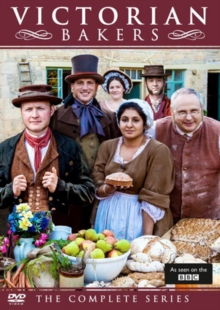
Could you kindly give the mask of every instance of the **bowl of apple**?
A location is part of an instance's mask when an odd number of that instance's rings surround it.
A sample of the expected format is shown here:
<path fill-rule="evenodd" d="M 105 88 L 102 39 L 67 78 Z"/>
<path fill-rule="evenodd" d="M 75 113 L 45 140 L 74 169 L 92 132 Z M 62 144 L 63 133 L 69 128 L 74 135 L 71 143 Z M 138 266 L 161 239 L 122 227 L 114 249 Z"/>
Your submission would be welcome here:
<path fill-rule="evenodd" d="M 67 256 L 73 263 L 76 263 L 76 257 L 86 257 L 85 260 L 86 266 L 84 272 L 84 279 L 86 284 L 91 283 L 95 281 L 99 281 L 109 282 L 118 276 L 126 264 L 126 262 L 130 253 L 130 242 L 125 239 L 118 240 L 118 239 L 114 237 L 114 233 L 109 230 L 105 230 L 101 233 L 97 233 L 94 229 L 90 229 L 86 230 L 82 230 L 75 234 L 70 234 L 69 239 L 71 242 L 67 245 L 62 248 L 63 255 Z"/>

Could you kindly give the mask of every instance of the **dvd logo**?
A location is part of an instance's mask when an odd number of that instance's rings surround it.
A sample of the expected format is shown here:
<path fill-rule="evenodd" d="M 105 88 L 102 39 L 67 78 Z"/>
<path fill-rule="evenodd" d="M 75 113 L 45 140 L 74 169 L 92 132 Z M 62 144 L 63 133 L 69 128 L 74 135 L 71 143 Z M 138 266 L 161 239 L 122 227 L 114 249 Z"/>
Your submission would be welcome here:
<path fill-rule="evenodd" d="M 9 294 L 8 297 L 8 302 L 11 303 L 23 303 L 25 298 L 26 298 L 26 294 Z"/>

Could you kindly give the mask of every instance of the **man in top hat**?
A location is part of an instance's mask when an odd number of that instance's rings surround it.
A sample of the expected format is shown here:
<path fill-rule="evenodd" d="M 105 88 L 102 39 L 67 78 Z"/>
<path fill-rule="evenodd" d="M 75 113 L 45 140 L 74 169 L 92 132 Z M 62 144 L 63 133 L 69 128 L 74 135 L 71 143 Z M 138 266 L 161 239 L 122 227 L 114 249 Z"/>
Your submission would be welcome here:
<path fill-rule="evenodd" d="M 65 80 L 70 84 L 72 93 L 67 96 L 64 100 L 64 105 L 60 106 L 55 112 L 51 122 L 51 127 L 59 132 L 60 132 L 77 141 L 81 146 L 87 162 L 90 172 L 92 172 L 93 166 L 95 161 L 98 148 L 100 143 L 111 138 L 114 138 L 114 133 L 112 121 L 114 116 L 113 113 L 105 111 L 105 115 L 102 111 L 98 102 L 95 97 L 99 85 L 104 83 L 105 79 L 101 75 L 97 73 L 98 61 L 98 57 L 91 55 L 78 55 L 72 58 L 72 74 L 67 76 Z"/>
<path fill-rule="evenodd" d="M 51 86 L 47 85 L 29 85 L 19 89 L 20 93 L 18 97 L 12 101 L 13 105 L 20 109 L 23 122 L 25 127 L 24 131 L 6 140 L 0 144 L 0 208 L 14 207 L 12 205 L 23 203 L 28 203 L 34 212 L 52 210 L 54 224 L 73 226 L 74 221 L 64 214 L 68 212 L 70 208 L 79 208 L 92 202 L 94 198 L 94 186 L 80 148 L 76 142 L 69 138 L 59 133 L 51 131 L 49 127 L 50 119 L 54 112 L 54 106 L 60 103 L 61 99 L 54 96 L 51 92 Z"/>
<path fill-rule="evenodd" d="M 140 76 L 145 77 L 145 81 L 146 87 L 148 91 L 148 95 L 146 96 L 145 100 L 151 107 L 153 111 L 155 120 L 158 119 L 171 115 L 170 104 L 170 100 L 164 93 L 164 89 L 166 82 L 165 77 L 169 75 L 170 74 L 165 74 L 163 65 L 146 65 L 144 68 L 144 73 Z"/>
<path fill-rule="evenodd" d="M 117 127 L 114 113 L 110 111 L 102 111 L 98 102 L 95 97 L 99 85 L 104 83 L 105 79 L 101 75 L 97 73 L 98 63 L 98 58 L 94 55 L 86 54 L 84 55 L 77 55 L 71 59 L 72 65 L 72 74 L 67 76 L 65 80 L 70 84 L 72 93 L 67 96 L 64 100 L 64 105 L 61 105 L 55 112 L 51 120 L 51 128 L 77 141 L 80 145 L 85 156 L 88 167 L 91 173 L 93 168 L 99 146 L 103 141 L 115 137 L 115 132 L 114 128 Z M 90 227 L 90 223 L 89 219 L 91 214 L 92 206 L 84 208 L 80 216 L 81 218 L 81 224 L 77 229 L 84 229 Z"/>

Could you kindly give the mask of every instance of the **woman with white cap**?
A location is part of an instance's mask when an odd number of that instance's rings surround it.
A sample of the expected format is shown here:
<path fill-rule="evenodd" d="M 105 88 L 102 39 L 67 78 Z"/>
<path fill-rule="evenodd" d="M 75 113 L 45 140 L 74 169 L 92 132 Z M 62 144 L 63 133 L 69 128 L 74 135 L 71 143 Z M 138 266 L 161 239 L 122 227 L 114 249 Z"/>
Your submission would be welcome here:
<path fill-rule="evenodd" d="M 153 114 L 152 110 L 143 100 L 137 99 L 131 99 L 121 104 L 116 112 L 117 122 L 122 135 L 121 137 L 103 142 L 98 150 L 98 154 L 93 171 L 93 178 L 97 189 L 96 196 L 99 202 L 94 228 L 100 233 L 105 229 L 113 231 L 117 239 L 126 239 L 130 241 L 142 235 L 154 235 L 162 236 L 173 225 L 172 216 L 169 207 L 169 195 L 173 188 L 174 184 L 174 172 L 172 156 L 168 148 L 163 144 L 149 137 L 146 131 L 153 125 Z M 129 175 L 133 180 L 133 187 L 125 188 L 116 187 L 105 183 L 105 177 L 116 172 L 123 172 Z"/>
<path fill-rule="evenodd" d="M 133 85 L 132 81 L 128 75 L 121 71 L 114 69 L 105 72 L 103 76 L 105 78 L 105 82 L 102 85 L 104 91 L 110 95 L 110 99 L 102 101 L 101 100 L 100 105 L 103 111 L 108 110 L 114 112 L 118 109 L 119 105 L 127 99 L 123 98 L 124 94 L 126 94 L 130 93 L 131 89 L 132 89 Z"/>

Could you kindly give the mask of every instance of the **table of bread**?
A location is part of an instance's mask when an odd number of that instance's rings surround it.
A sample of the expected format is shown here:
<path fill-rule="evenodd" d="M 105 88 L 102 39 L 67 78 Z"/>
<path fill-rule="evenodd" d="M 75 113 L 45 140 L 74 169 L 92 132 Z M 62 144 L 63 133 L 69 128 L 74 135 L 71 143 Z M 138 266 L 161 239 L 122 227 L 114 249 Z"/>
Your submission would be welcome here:
<path fill-rule="evenodd" d="M 112 287 L 136 287 L 140 288 L 167 287 L 182 288 L 199 287 L 220 287 L 220 221 L 208 219 L 182 219 L 171 228 L 163 237 L 159 237 L 151 235 L 145 235 L 131 241 L 131 254 L 119 277 L 115 279 L 108 285 Z M 173 285 L 165 285 L 164 266 L 170 263 L 212 263 L 213 267 L 213 283 L 210 285 L 199 285 L 195 284 L 189 285 L 183 285 L 179 284 Z"/>

